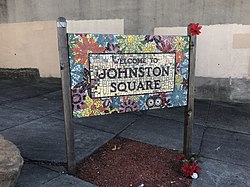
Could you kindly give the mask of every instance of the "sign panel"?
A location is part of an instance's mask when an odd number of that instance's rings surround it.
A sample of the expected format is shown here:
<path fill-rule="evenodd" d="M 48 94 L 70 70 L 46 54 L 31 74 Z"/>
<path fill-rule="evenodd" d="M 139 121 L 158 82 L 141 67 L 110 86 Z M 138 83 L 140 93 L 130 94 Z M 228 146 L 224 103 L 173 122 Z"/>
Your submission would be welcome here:
<path fill-rule="evenodd" d="M 136 111 L 168 107 L 185 106 L 187 102 L 188 74 L 189 60 L 189 36 L 174 36 L 130 35 L 82 34 L 73 34 L 68 34 L 69 53 L 73 112 L 74 117 L 80 117 L 93 116 L 114 113 L 118 113 Z"/>
<path fill-rule="evenodd" d="M 156 93 L 160 93 L 169 92 L 174 90 L 175 64 L 175 53 L 147 53 L 115 54 L 108 54 L 89 54 L 89 59 L 91 82 L 93 82 L 93 85 L 91 85 L 91 94 L 92 98 L 116 96 L 134 95 Z"/>

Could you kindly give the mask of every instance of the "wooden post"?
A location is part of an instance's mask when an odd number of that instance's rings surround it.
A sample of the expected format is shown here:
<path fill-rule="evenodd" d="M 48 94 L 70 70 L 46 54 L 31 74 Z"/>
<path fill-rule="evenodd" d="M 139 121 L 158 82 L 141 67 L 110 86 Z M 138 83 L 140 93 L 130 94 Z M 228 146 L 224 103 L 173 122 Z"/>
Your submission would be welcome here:
<path fill-rule="evenodd" d="M 183 153 L 188 157 L 190 156 L 192 152 L 191 145 L 192 140 L 192 136 L 194 117 L 194 84 L 195 72 L 196 52 L 196 35 L 192 36 L 191 37 L 190 28 L 190 24 L 188 27 L 188 35 L 190 38 L 190 44 L 189 42 L 190 47 L 190 51 L 189 58 L 190 56 L 189 63 L 189 67 L 188 92 L 187 105 L 185 108 L 184 130 L 184 138 L 183 149 Z"/>
<path fill-rule="evenodd" d="M 58 44 L 59 56 L 61 72 L 62 88 L 63 99 L 64 111 L 65 133 L 66 147 L 68 173 L 72 175 L 76 174 L 76 162 L 75 158 L 74 139 L 74 131 L 72 121 L 72 110 L 70 82 L 70 73 L 68 56 L 67 37 L 67 30 L 66 32 L 67 24 L 66 19 L 62 17 L 61 17 L 57 19 L 57 30 Z"/>

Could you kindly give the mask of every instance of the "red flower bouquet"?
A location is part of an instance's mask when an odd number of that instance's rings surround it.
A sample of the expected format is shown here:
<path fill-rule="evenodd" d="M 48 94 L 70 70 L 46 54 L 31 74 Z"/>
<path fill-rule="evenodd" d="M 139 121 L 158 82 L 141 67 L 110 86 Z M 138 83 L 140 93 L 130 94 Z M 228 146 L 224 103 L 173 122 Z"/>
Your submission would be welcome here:
<path fill-rule="evenodd" d="M 198 177 L 198 174 L 201 170 L 202 169 L 198 166 L 196 158 L 193 156 L 192 155 L 190 159 L 188 159 L 186 158 L 184 154 L 181 154 L 177 159 L 181 164 L 181 171 L 185 177 L 189 177 L 196 178 Z"/>

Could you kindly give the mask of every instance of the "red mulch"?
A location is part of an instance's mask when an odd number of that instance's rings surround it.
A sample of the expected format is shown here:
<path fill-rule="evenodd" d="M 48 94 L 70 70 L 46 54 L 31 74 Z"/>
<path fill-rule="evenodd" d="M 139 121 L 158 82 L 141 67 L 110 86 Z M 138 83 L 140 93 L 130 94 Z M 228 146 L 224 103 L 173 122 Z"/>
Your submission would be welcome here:
<path fill-rule="evenodd" d="M 182 176 L 179 170 L 179 162 L 176 160 L 180 153 L 170 150 L 150 145 L 143 143 L 122 138 L 114 138 L 102 147 L 95 153 L 78 164 L 78 177 L 84 180 L 102 187 L 137 187 L 142 184 L 146 187 L 166 187 L 170 186 L 183 187 L 187 187 L 191 186 L 191 180 Z M 111 151 L 114 146 L 120 148 L 115 151 Z"/>

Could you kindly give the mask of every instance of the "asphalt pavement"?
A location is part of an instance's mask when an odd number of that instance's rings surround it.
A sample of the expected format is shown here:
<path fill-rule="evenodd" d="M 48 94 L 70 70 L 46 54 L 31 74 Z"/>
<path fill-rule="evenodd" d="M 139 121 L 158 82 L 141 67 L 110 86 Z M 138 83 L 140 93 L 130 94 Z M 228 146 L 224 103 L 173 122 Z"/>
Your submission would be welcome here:
<path fill-rule="evenodd" d="M 33 82 L 10 80 L 0 80 L 0 133 L 7 139 L 13 142 L 20 150 L 25 162 L 18 180 L 17 187 L 67 187 L 71 186 L 82 187 L 94 187 L 94 185 L 69 175 L 67 175 L 64 167 L 66 162 L 64 132 L 63 107 L 62 101 L 61 86 L 60 81 L 44 80 Z M 216 186 L 223 187 L 233 186 L 240 187 L 250 186 L 250 104 L 225 103 L 213 101 L 195 100 L 195 111 L 192 147 L 194 153 L 198 154 L 201 162 L 198 164 L 202 167 L 202 171 L 198 179 L 192 181 L 192 187 L 212 187 Z M 169 109 L 153 110 L 145 112 L 134 113 L 118 114 L 78 119 L 74 119 L 76 157 L 78 161 L 83 159 L 90 155 L 101 146 L 114 137 L 119 136 L 166 148 L 178 150 L 182 150 L 183 138 L 183 107 Z"/>

